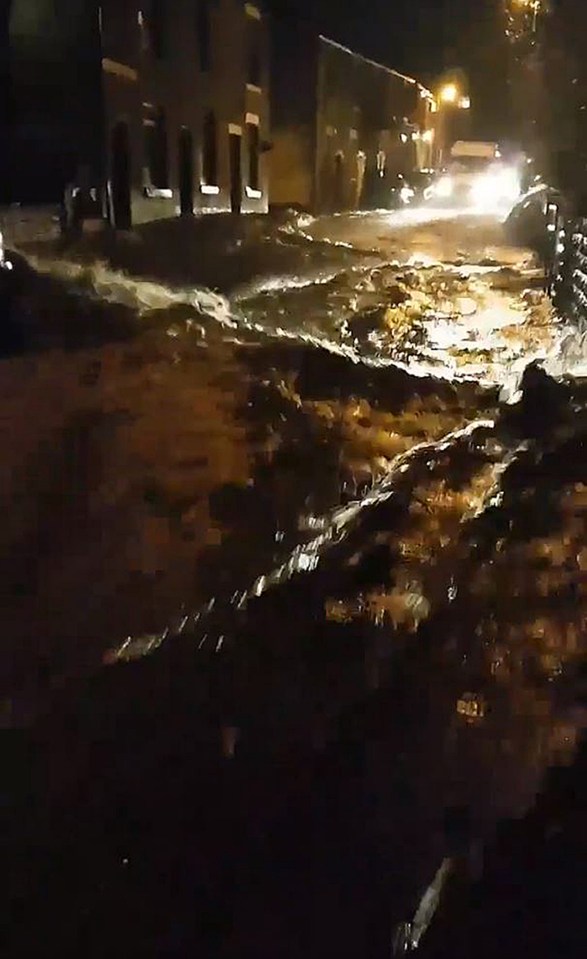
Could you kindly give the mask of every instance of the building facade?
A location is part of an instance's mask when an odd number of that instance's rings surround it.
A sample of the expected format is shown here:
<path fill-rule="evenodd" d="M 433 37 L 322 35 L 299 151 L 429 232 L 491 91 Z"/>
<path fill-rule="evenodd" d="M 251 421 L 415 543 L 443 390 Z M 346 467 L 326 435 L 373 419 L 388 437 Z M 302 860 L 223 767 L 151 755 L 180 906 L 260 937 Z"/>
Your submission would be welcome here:
<path fill-rule="evenodd" d="M 544 43 L 547 9 L 547 0 L 504 0 L 504 26 L 508 47 L 508 76 L 512 111 L 516 136 L 524 150 L 537 159 L 542 169 L 547 165 L 547 150 L 545 125 L 547 120 L 547 81 Z"/>
<path fill-rule="evenodd" d="M 266 212 L 268 201 L 268 40 L 265 17 L 258 5 L 237 0 L 102 0 L 13 0 L 10 28 L 10 66 L 12 113 L 12 192 L 14 200 L 56 202 L 69 182 L 91 184 L 106 217 L 120 229 L 161 218 L 196 212 Z"/>
<path fill-rule="evenodd" d="M 582 216 L 587 216 L 587 60 L 585 56 L 584 39 L 587 34 L 587 5 L 581 0 L 558 0 L 538 10 L 541 29 L 540 40 L 542 48 L 548 108 L 541 120 L 541 130 L 549 153 L 546 173 Z"/>
<path fill-rule="evenodd" d="M 306 29 L 286 20 L 279 20 L 272 28 L 272 148 L 270 156 L 270 202 L 276 206 L 291 206 L 316 212 L 324 212 L 383 206 L 398 175 L 434 166 L 436 105 L 433 95 L 417 81 L 367 59 L 322 36 L 316 38 Z"/>

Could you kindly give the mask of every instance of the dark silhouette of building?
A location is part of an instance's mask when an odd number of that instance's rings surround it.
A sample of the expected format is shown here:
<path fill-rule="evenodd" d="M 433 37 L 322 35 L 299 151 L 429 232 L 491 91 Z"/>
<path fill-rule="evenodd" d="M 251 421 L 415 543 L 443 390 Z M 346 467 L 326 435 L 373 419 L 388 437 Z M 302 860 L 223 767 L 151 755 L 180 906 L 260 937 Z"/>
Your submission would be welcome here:
<path fill-rule="evenodd" d="M 38 204 L 60 201 L 69 187 L 86 183 L 107 217 L 117 227 L 193 212 L 215 211 L 264 212 L 268 205 L 267 161 L 263 151 L 268 139 L 268 42 L 265 17 L 258 5 L 237 0 L 72 0 L 13 0 L 10 18 L 9 58 L 11 87 L 11 199 Z"/>
<path fill-rule="evenodd" d="M 587 60 L 585 56 L 584 41 L 587 29 L 587 4 L 582 0 L 551 0 L 543 15 L 542 45 L 544 57 L 546 87 L 548 98 L 548 109 L 542 119 L 542 131 L 549 153 L 548 176 L 567 198 L 576 214 L 583 216 L 587 215 Z"/>
<path fill-rule="evenodd" d="M 504 27 L 508 50 L 508 75 L 511 107 L 514 123 L 515 137 L 527 153 L 534 158 L 541 169 L 546 169 L 548 160 L 547 137 L 546 129 L 548 120 L 547 75 L 545 56 L 546 0 L 503 0 Z"/>
<path fill-rule="evenodd" d="M 385 205 L 392 185 L 397 183 L 397 175 L 432 166 L 434 153 L 435 102 L 431 93 L 417 81 L 363 57 L 322 36 L 313 35 L 312 30 L 290 18 L 281 17 L 272 24 L 272 136 L 270 201 L 275 206 L 293 206 L 318 212 Z"/>

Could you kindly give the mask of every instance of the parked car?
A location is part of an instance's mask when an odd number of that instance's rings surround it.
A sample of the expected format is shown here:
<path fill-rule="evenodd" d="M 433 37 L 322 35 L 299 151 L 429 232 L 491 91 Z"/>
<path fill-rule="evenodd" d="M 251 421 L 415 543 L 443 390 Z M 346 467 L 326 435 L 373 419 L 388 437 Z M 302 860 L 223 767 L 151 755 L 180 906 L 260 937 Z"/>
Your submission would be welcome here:
<path fill-rule="evenodd" d="M 21 305 L 22 294 L 28 290 L 30 285 L 31 269 L 25 259 L 17 253 L 6 249 L 3 236 L 0 229 L 0 356 L 12 355 L 21 352 L 25 344 L 26 338 L 26 320 Z"/>
<path fill-rule="evenodd" d="M 0 271 L 5 274 L 11 272 L 13 266 L 11 261 L 8 257 L 5 249 L 3 235 L 0 230 Z"/>
<path fill-rule="evenodd" d="M 407 176 L 407 182 L 414 193 L 411 203 L 421 203 L 426 199 L 428 190 L 435 181 L 436 177 L 435 171 L 431 170 L 418 170 Z"/>
<path fill-rule="evenodd" d="M 504 223 L 505 232 L 511 242 L 529 247 L 539 253 L 542 259 L 546 261 L 551 258 L 556 242 L 556 219 L 559 215 L 564 218 L 567 213 L 564 200 L 560 193 L 545 183 L 537 183 L 513 207 Z"/>
<path fill-rule="evenodd" d="M 407 178 L 399 172 L 392 180 L 389 196 L 389 208 L 396 210 L 401 209 L 410 204 L 414 200 L 415 192 Z"/>
<path fill-rule="evenodd" d="M 397 174 L 392 184 L 389 204 L 392 209 L 401 209 L 407 206 L 423 203 L 427 196 L 427 192 L 435 181 L 436 175 L 434 171 L 424 170 L 403 174 Z"/>

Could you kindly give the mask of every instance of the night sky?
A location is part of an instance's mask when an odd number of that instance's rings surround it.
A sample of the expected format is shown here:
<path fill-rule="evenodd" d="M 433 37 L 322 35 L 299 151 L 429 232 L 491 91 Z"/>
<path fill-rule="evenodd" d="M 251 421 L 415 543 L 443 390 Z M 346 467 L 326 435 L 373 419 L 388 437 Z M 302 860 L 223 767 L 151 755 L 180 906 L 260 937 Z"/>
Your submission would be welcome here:
<path fill-rule="evenodd" d="M 432 85 L 442 71 L 454 67 L 464 67 L 470 78 L 473 101 L 477 108 L 474 113 L 479 134 L 499 137 L 507 132 L 508 122 L 505 53 L 505 40 L 499 16 L 500 0 L 266 0 L 266 4 L 276 16 L 281 11 L 295 11 L 303 18 L 315 24 L 316 28 L 330 37 L 359 52 Z"/>
<path fill-rule="evenodd" d="M 450 7 L 455 6 L 455 0 L 345 0 L 265 0 L 276 15 L 282 10 L 297 10 L 300 16 L 315 22 L 318 29 L 342 43 L 358 50 L 368 56 L 393 65 L 402 70 L 426 70 L 436 74 L 443 66 L 446 26 Z M 465 0 L 457 0 L 462 4 Z"/>

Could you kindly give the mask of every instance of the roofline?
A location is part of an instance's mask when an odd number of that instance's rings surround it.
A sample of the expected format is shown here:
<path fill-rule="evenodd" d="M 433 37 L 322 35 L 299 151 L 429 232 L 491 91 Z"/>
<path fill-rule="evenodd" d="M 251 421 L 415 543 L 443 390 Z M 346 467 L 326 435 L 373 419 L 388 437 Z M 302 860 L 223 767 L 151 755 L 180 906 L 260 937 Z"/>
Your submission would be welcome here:
<path fill-rule="evenodd" d="M 411 76 L 405 75 L 385 65 L 366 57 L 359 53 L 350 49 L 326 36 L 320 33 L 318 39 L 360 60 L 410 84 L 417 86 L 419 90 L 423 92 L 425 96 L 434 99 L 432 92 L 419 81 Z"/>

